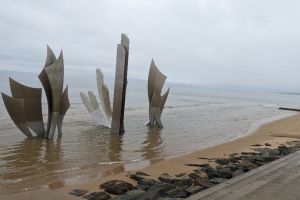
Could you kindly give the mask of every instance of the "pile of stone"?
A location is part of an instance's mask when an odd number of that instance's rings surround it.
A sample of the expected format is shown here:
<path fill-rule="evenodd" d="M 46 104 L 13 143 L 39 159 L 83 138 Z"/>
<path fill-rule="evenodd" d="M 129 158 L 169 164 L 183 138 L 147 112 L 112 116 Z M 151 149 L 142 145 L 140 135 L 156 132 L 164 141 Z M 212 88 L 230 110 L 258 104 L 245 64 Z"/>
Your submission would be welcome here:
<path fill-rule="evenodd" d="M 208 164 L 185 164 L 189 166 L 194 166 L 197 168 L 191 173 L 183 173 L 172 176 L 167 173 L 164 173 L 159 176 L 158 180 L 150 179 L 148 174 L 142 172 L 138 172 L 134 174 L 129 174 L 130 178 L 136 181 L 136 185 L 119 180 L 112 180 L 100 185 L 101 192 L 93 192 L 89 194 L 87 190 L 80 190 L 82 189 L 73 190 L 70 194 L 92 200 L 105 200 L 109 199 L 116 200 L 149 200 L 156 199 L 161 200 L 178 199 L 182 199 L 220 183 L 247 172 L 258 167 L 287 155 L 300 149 L 300 141 L 293 141 L 274 149 L 270 147 L 271 145 L 267 143 L 263 146 L 258 144 L 251 146 L 255 147 L 253 152 L 243 152 L 240 154 L 231 154 L 224 158 L 213 159 L 216 164 L 215 167 Z"/>

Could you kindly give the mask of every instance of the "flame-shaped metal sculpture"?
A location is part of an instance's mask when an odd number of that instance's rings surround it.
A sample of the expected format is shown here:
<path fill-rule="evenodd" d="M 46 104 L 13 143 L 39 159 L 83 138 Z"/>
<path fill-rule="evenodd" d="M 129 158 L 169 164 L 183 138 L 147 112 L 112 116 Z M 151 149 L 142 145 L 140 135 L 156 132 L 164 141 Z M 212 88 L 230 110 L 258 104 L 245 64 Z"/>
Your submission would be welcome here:
<path fill-rule="evenodd" d="M 28 137 L 33 137 L 31 130 L 36 133 L 36 135 L 40 137 L 53 138 L 57 127 L 59 136 L 62 136 L 62 125 L 63 119 L 70 105 L 68 97 L 68 85 L 63 92 L 64 72 L 64 64 L 62 51 L 57 59 L 56 58 L 52 50 L 47 45 L 47 58 L 43 69 L 39 76 L 39 78 L 44 88 L 47 97 L 48 107 L 48 118 L 47 127 L 45 131 L 43 118 L 41 101 L 42 97 L 42 88 L 32 88 L 21 84 L 9 77 L 9 79 L 12 97 L 6 95 L 1 92 L 4 103 L 9 114 L 16 126 Z"/>
<path fill-rule="evenodd" d="M 97 101 L 96 97 L 92 91 L 89 91 L 87 96 L 85 93 L 81 92 L 80 93 L 83 102 L 88 111 L 92 116 L 98 125 L 102 125 L 111 128 L 112 133 L 122 134 L 124 131 L 124 115 L 125 101 L 127 81 L 128 60 L 129 52 L 129 39 L 125 34 L 121 34 L 121 44 L 118 44 L 117 48 L 115 80 L 114 93 L 113 106 L 112 110 L 109 97 L 109 91 L 104 81 L 102 70 L 98 68 L 96 72 L 97 76 L 97 83 L 98 91 L 100 99 L 100 107 Z"/>
<path fill-rule="evenodd" d="M 166 93 L 162 96 L 161 95 L 162 89 L 164 84 L 167 77 L 162 73 L 159 70 L 152 59 L 149 72 L 148 81 L 148 90 L 149 110 L 149 122 L 146 124 L 151 127 L 151 128 L 156 126 L 156 124 L 159 128 L 163 128 L 163 126 L 161 120 L 161 116 L 169 93 L 170 87 L 168 89 Z"/>

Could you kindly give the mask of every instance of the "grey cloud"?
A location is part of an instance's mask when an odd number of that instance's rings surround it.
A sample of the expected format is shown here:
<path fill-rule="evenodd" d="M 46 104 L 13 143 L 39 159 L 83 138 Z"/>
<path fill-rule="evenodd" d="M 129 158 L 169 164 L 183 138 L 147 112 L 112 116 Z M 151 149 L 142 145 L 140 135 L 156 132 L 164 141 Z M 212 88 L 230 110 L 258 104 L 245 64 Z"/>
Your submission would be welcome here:
<path fill-rule="evenodd" d="M 2 0 L 0 7 L 0 69 L 24 70 L 39 71 L 45 58 L 45 45 L 49 44 L 58 54 L 60 49 L 64 50 L 66 71 L 74 69 L 93 70 L 97 67 L 102 67 L 104 72 L 113 73 L 115 64 L 116 44 L 119 40 L 121 32 L 126 32 L 131 39 L 129 76 L 146 78 L 151 59 L 154 58 L 160 69 L 168 75 L 170 81 L 187 82 L 193 82 L 203 84 L 243 85 L 257 87 L 271 87 L 300 88 L 299 70 L 300 30 L 298 23 L 300 16 L 300 2 L 295 0 L 286 1 L 262 0 L 243 1 L 235 0 L 192 0 L 188 1 L 172 0 L 109 0 L 105 1 L 91 0 L 87 1 L 79 0 L 56 0 L 48 1 Z"/>

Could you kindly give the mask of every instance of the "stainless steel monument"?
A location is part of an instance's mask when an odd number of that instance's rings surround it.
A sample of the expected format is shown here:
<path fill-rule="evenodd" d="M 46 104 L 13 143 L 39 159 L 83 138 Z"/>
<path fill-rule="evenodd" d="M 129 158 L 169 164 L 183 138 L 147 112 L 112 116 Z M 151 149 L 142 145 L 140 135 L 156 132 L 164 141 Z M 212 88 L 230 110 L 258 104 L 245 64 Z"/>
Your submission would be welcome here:
<path fill-rule="evenodd" d="M 112 111 L 110 102 L 109 91 L 107 86 L 104 82 L 104 77 L 102 72 L 101 69 L 97 69 L 96 72 L 97 85 L 99 98 L 100 98 L 100 106 L 98 103 L 97 98 L 93 92 L 92 91 L 88 91 L 88 95 L 87 96 L 84 92 L 80 92 L 80 95 L 83 102 L 86 108 L 98 125 L 101 125 L 106 127 L 111 128 Z"/>
<path fill-rule="evenodd" d="M 170 87 L 168 89 L 165 94 L 161 96 L 162 89 L 164 84 L 167 77 L 162 73 L 159 70 L 155 64 L 153 60 L 151 62 L 148 79 L 148 91 L 149 111 L 149 122 L 146 124 L 151 127 L 151 128 L 156 126 L 156 124 L 159 128 L 163 128 L 162 122 L 161 121 L 161 117 L 163 109 L 169 93 Z"/>
<path fill-rule="evenodd" d="M 21 84 L 10 78 L 9 79 L 12 97 L 2 93 L 2 97 L 7 110 L 11 118 L 18 128 L 28 137 L 33 137 L 32 130 L 38 137 L 52 138 L 54 137 L 56 128 L 58 129 L 58 135 L 62 136 L 62 127 L 63 119 L 70 105 L 68 97 L 68 85 L 63 91 L 64 73 L 64 61 L 62 51 L 57 59 L 56 58 L 52 50 L 47 45 L 47 58 L 43 70 L 38 76 L 42 84 L 46 94 L 48 106 L 48 121 L 45 129 L 43 120 L 41 100 L 42 98 L 42 88 L 32 88 Z"/>
<path fill-rule="evenodd" d="M 128 59 L 129 53 L 129 38 L 125 34 L 121 34 L 121 44 L 118 44 L 117 49 L 116 63 L 115 82 L 114 89 L 113 108 L 111 108 L 109 93 L 107 86 L 104 82 L 103 74 L 100 68 L 96 70 L 97 77 L 97 82 L 98 92 L 100 99 L 100 107 L 96 97 L 92 91 L 89 91 L 87 96 L 84 92 L 80 92 L 81 97 L 84 104 L 88 111 L 92 116 L 97 123 L 97 124 L 105 126 L 112 129 L 111 130 L 112 133 L 120 134 L 124 133 L 124 116 L 125 102 L 127 82 Z"/>

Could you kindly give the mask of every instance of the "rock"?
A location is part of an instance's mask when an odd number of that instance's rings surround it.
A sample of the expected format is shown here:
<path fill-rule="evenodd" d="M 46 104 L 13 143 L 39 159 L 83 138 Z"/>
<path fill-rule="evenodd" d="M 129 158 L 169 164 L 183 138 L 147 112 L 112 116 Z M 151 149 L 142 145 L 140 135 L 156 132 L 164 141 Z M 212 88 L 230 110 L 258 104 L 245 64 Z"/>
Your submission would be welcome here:
<path fill-rule="evenodd" d="M 100 188 L 102 188 L 107 192 L 111 194 L 120 195 L 126 193 L 127 191 L 135 189 L 135 187 L 130 183 L 124 182 L 126 181 L 116 180 L 113 180 L 106 182 L 100 185 Z"/>
<path fill-rule="evenodd" d="M 164 173 L 162 174 L 158 177 L 159 180 L 163 182 L 172 184 L 174 182 L 174 178 L 169 175 L 170 174 Z"/>
<path fill-rule="evenodd" d="M 208 167 L 203 167 L 201 170 L 207 174 L 209 178 L 209 179 L 217 177 L 220 177 L 220 174 L 216 171 L 217 170 L 213 168 L 210 166 L 206 166 Z"/>
<path fill-rule="evenodd" d="M 112 198 L 106 193 L 104 192 L 93 192 L 83 197 L 84 198 L 90 200 L 107 200 Z"/>
<path fill-rule="evenodd" d="M 186 189 L 186 190 L 189 194 L 190 195 L 197 193 L 205 189 L 204 187 L 200 186 L 192 186 Z"/>
<path fill-rule="evenodd" d="M 291 148 L 288 148 L 288 147 L 284 145 L 280 145 L 279 147 L 278 145 L 278 152 L 279 150 L 282 155 L 287 155 L 295 151 Z"/>
<path fill-rule="evenodd" d="M 280 155 L 280 151 L 276 149 L 262 148 L 255 148 L 257 149 L 253 149 L 256 151 L 262 153 L 260 154 L 264 154 L 268 153 L 272 155 Z"/>
<path fill-rule="evenodd" d="M 166 192 L 167 191 L 168 191 L 175 188 L 175 185 L 170 184 L 162 182 L 157 181 L 152 179 L 144 179 L 139 181 L 138 182 L 138 186 L 136 186 L 140 189 L 145 190 L 149 190 L 151 188 L 157 188 L 161 189 Z"/>
<path fill-rule="evenodd" d="M 158 200 L 181 200 L 184 198 L 172 198 L 166 197 L 162 197 L 157 199 Z"/>
<path fill-rule="evenodd" d="M 189 176 L 189 177 L 193 179 L 200 178 L 208 179 L 208 175 L 205 173 L 201 171 L 202 172 L 193 172 L 187 175 Z"/>
<path fill-rule="evenodd" d="M 245 173 L 244 172 L 242 169 L 237 169 L 239 170 L 234 171 L 232 177 L 234 177 L 238 176 Z"/>
<path fill-rule="evenodd" d="M 261 162 L 264 162 L 265 159 L 264 158 L 262 155 L 255 155 L 251 158 L 253 158 L 253 160 Z"/>
<path fill-rule="evenodd" d="M 190 196 L 190 192 L 189 194 L 186 190 L 188 188 L 184 187 L 179 187 L 167 192 L 167 196 L 173 198 L 185 198 L 189 196 Z"/>
<path fill-rule="evenodd" d="M 178 173 L 180 174 L 176 174 L 175 177 L 181 177 L 186 175 L 188 173 Z"/>
<path fill-rule="evenodd" d="M 249 145 L 252 146 L 263 146 L 260 144 L 252 144 L 254 145 Z"/>
<path fill-rule="evenodd" d="M 242 160 L 240 164 L 240 165 L 244 171 L 249 171 L 256 168 L 258 166 L 253 163 L 247 160 Z"/>
<path fill-rule="evenodd" d="M 193 183 L 192 179 L 188 176 L 184 176 L 179 178 L 174 179 L 174 185 L 181 187 L 184 186 L 191 186 Z"/>
<path fill-rule="evenodd" d="M 118 196 L 113 198 L 112 200 L 137 200 L 141 198 L 143 194 L 144 196 L 145 192 L 146 191 L 140 190 L 131 190 L 127 192 L 123 195 Z"/>
<path fill-rule="evenodd" d="M 142 195 L 139 200 L 146 200 L 159 199 L 157 198 L 162 197 L 166 195 L 165 191 L 164 191 L 159 188 L 150 188 L 147 192 Z"/>
<path fill-rule="evenodd" d="M 228 167 L 233 171 L 239 170 L 241 167 L 238 163 L 229 162 L 231 163 L 228 163 L 227 167 Z"/>
<path fill-rule="evenodd" d="M 211 183 L 215 184 L 219 184 L 224 182 L 229 179 L 219 178 L 213 178 L 209 180 Z"/>
<path fill-rule="evenodd" d="M 268 152 L 266 152 L 262 154 L 262 158 L 263 157 L 265 162 L 270 162 L 275 160 L 281 157 L 282 156 L 273 155 Z"/>
<path fill-rule="evenodd" d="M 208 180 L 209 179 L 198 178 L 196 179 L 194 179 L 194 186 L 202 186 L 204 188 L 209 188 L 215 185 Z"/>
<path fill-rule="evenodd" d="M 215 160 L 216 163 L 220 165 L 226 165 L 232 160 L 225 158 L 219 158 Z"/>
<path fill-rule="evenodd" d="M 140 179 L 144 179 L 145 178 L 135 174 L 130 174 L 129 177 L 134 180 L 137 181 L 142 180 Z"/>
<path fill-rule="evenodd" d="M 137 189 L 133 190 L 131 190 L 127 192 L 126 191 L 126 195 L 141 195 L 145 193 L 145 191 Z"/>
<path fill-rule="evenodd" d="M 238 155 L 237 153 L 233 153 L 228 155 L 230 159 L 231 157 L 231 159 Z"/>
<path fill-rule="evenodd" d="M 83 189 L 75 189 L 70 192 L 68 193 L 71 195 L 80 197 L 84 195 L 90 191 Z"/>
<path fill-rule="evenodd" d="M 203 164 L 192 164 L 188 163 L 190 164 L 186 164 L 184 165 L 189 166 L 202 167 L 209 166 L 207 163 Z"/>
<path fill-rule="evenodd" d="M 232 178 L 233 172 L 230 168 L 226 167 L 225 168 L 218 170 L 218 174 L 220 174 L 220 177 L 225 179 L 229 179 Z"/>
<path fill-rule="evenodd" d="M 269 143 L 265 143 L 265 146 L 271 146 L 271 144 Z"/>
<path fill-rule="evenodd" d="M 140 176 L 151 176 L 143 172 L 139 172 L 139 171 L 135 173 L 135 175 Z"/>

